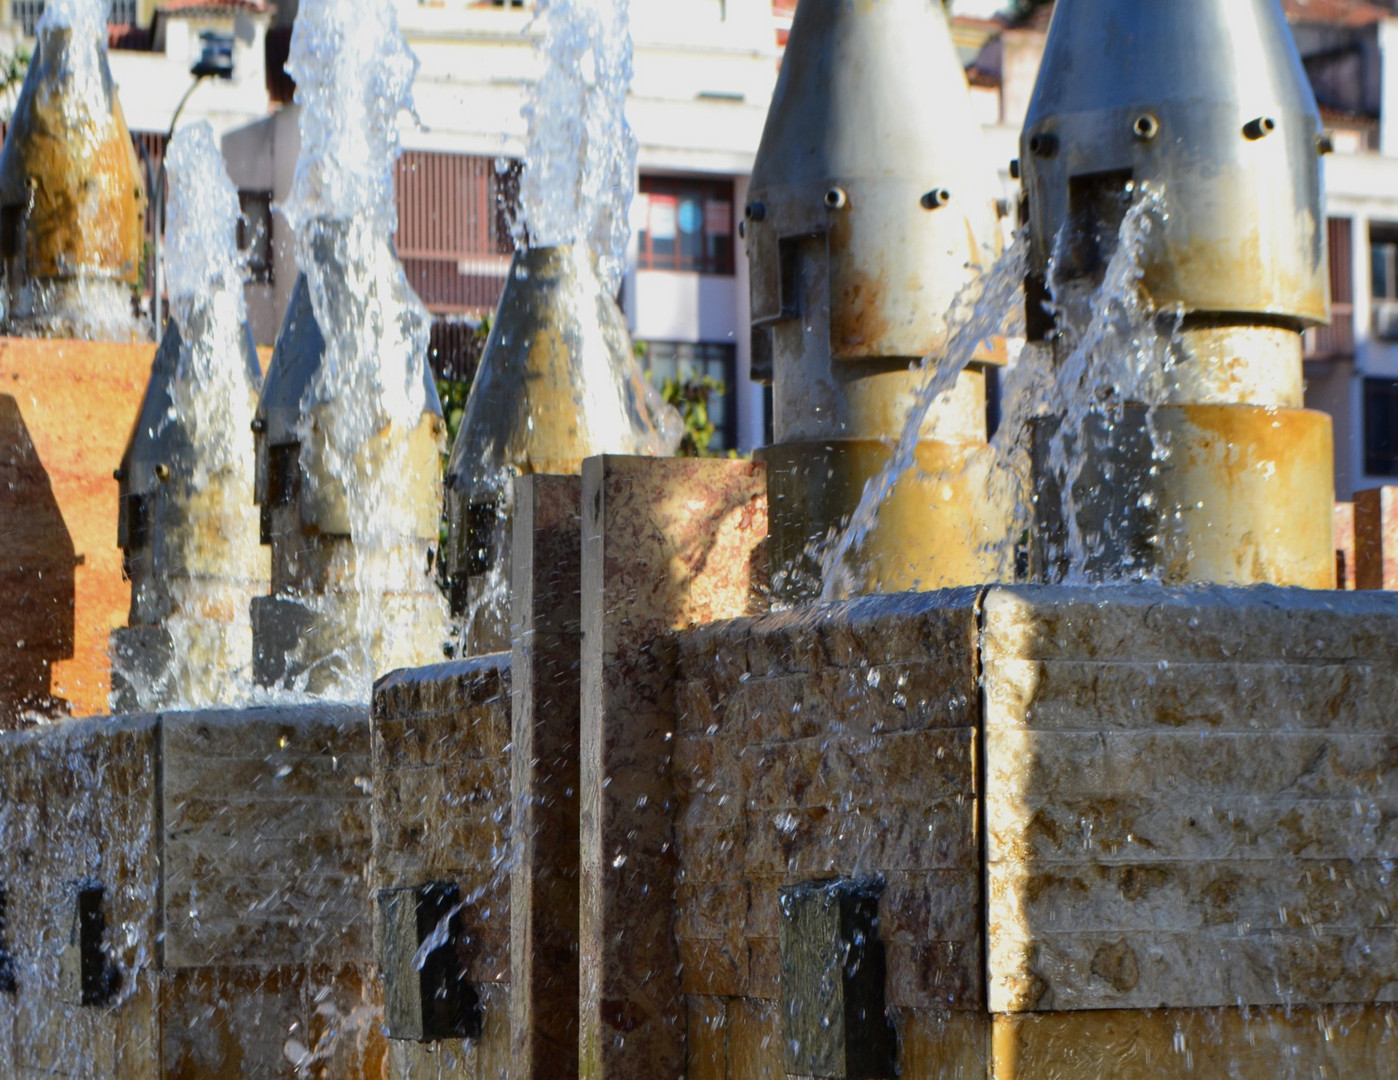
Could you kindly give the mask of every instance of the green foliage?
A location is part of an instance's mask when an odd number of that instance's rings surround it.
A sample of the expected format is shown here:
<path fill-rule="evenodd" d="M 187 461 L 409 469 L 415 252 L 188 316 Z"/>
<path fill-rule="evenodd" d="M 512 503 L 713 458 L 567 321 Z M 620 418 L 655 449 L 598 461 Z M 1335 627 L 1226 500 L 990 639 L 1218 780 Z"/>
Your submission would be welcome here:
<path fill-rule="evenodd" d="M 454 444 L 463 419 L 466 404 L 472 383 L 471 379 L 452 379 L 443 377 L 436 379 L 436 387 L 442 408 L 447 430 L 447 455 Z M 487 313 L 474 331 L 474 336 L 483 346 L 490 333 L 492 318 Z"/>
<path fill-rule="evenodd" d="M 706 375 L 694 380 L 664 379 L 661 388 L 661 395 L 665 402 L 678 410 L 683 420 L 685 432 L 678 451 L 678 457 L 708 457 L 719 456 L 724 452 L 710 448 L 717 429 L 710 416 L 709 404 L 714 395 L 721 396 L 726 392 L 724 382 Z"/>
<path fill-rule="evenodd" d="M 26 78 L 32 57 L 30 50 L 25 45 L 19 45 L 13 53 L 5 54 L 0 52 L 0 101 L 4 102 L 3 111 L 7 118 L 13 106 L 14 97 Z"/>

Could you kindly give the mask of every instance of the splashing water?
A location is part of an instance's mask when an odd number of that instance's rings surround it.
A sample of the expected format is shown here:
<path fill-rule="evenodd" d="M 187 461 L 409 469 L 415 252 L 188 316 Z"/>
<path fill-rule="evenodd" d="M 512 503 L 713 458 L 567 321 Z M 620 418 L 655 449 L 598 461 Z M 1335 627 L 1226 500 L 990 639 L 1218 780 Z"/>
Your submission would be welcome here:
<path fill-rule="evenodd" d="M 1101 285 L 1070 282 L 1056 273 L 1061 260 L 1054 259 L 1048 282 L 1059 336 L 1053 346 L 1029 343 L 1005 374 L 1001 422 L 990 443 L 992 465 L 987 474 L 987 506 L 1003 508 L 1006 518 L 990 527 L 987 548 L 998 581 L 1015 581 L 1021 538 L 1035 529 L 1035 485 L 1033 451 L 1035 425 L 1050 420 L 1054 425 L 1046 440 L 1046 469 L 1063 495 L 1064 539 L 1050 554 L 1057 579 L 1077 584 L 1100 576 L 1099 563 L 1115 523 L 1093 524 L 1090 512 L 1099 489 L 1085 482 L 1083 447 L 1120 423 L 1127 404 L 1147 405 L 1147 432 L 1156 469 L 1168 458 L 1169 448 L 1150 422 L 1154 407 L 1166 402 L 1170 382 L 1176 319 L 1162 321 L 1141 290 L 1141 253 L 1152 229 L 1167 217 L 1164 198 L 1158 191 L 1138 190 L 1124 218 Z M 820 557 L 824 599 L 850 595 L 858 581 L 858 551 L 877 520 L 877 512 L 900 478 L 918 469 L 915 455 L 924 419 L 939 397 L 948 392 L 988 337 L 1023 334 L 1021 289 L 1026 267 L 1026 242 L 1021 234 L 987 273 L 967 286 L 957 301 L 951 320 L 954 330 L 945 358 L 925 358 L 921 367 L 928 374 L 888 463 L 867 486 L 847 526 L 826 546 Z M 1149 572 L 1145 565 L 1117 568 L 1134 578 Z"/>
<path fill-rule="evenodd" d="M 105 37 L 107 20 L 110 12 L 110 0 L 48 0 L 37 24 L 38 31 L 55 28 L 68 28 L 83 34 L 95 34 L 100 37 Z"/>
<path fill-rule="evenodd" d="M 1025 272 L 1024 243 L 1014 243 L 987 271 L 968 282 L 956 299 L 949 320 L 952 330 L 945 356 L 927 356 L 919 364 L 925 380 L 917 393 L 894 450 L 878 475 L 867 483 L 859 503 L 845 528 L 818 555 L 824 600 L 852 594 L 859 577 L 858 552 L 876 521 L 879 510 L 901 477 L 917 469 L 916 455 L 926 417 L 939 399 L 952 390 L 961 375 L 991 336 L 1015 333 L 1022 305 L 1017 302 Z"/>
<path fill-rule="evenodd" d="M 399 31 L 394 5 L 371 0 L 313 0 L 300 6 L 287 67 L 296 80 L 302 147 L 285 215 L 297 233 L 297 260 L 307 276 L 315 317 L 325 337 L 325 357 L 302 405 L 304 473 L 311 488 L 326 481 L 341 489 L 349 521 L 358 602 L 355 617 L 358 645 L 352 646 L 333 696 L 367 699 L 375 672 L 413 658 L 388 655 L 398 637 L 385 610 L 385 597 L 404 594 L 433 597 L 436 620 L 444 627 L 445 615 L 426 569 L 426 554 L 410 526 L 419 517 L 424 484 L 404 481 L 416 471 L 409 445 L 436 404 L 426 364 L 430 316 L 407 282 L 392 245 L 395 223 L 393 167 L 401 148 L 396 117 L 411 109 L 410 89 L 418 64 Z"/>
<path fill-rule="evenodd" d="M 629 207 L 633 197 L 637 143 L 625 116 L 625 101 L 632 75 L 632 47 L 628 0 L 539 0 L 533 25 L 539 35 L 537 49 L 545 63 L 544 72 L 522 112 L 528 123 L 525 169 L 520 183 L 524 223 L 516 223 L 516 242 L 534 247 L 581 243 L 596 254 L 600 276 L 613 294 L 619 288 L 625 269 L 630 230 Z"/>
<path fill-rule="evenodd" d="M 165 579 L 170 593 L 170 613 L 164 623 L 173 644 L 166 707 L 195 708 L 246 697 L 251 688 L 251 627 L 248 600 L 266 587 L 266 555 L 259 542 L 257 513 L 253 503 L 253 446 L 251 430 L 260 379 L 248 329 L 243 283 L 243 261 L 236 243 L 240 206 L 209 124 L 201 123 L 182 129 L 171 142 L 166 162 L 169 181 L 168 282 L 173 319 L 182 334 L 178 365 L 170 385 L 171 410 L 166 423 L 180 425 L 190 448 L 188 475 L 178 478 L 188 519 L 164 521 L 164 543 L 185 548 L 175 572 Z M 187 567 L 201 567 L 199 575 L 179 571 Z"/>
<path fill-rule="evenodd" d="M 1150 563 L 1135 564 L 1120 539 L 1128 523 L 1102 519 L 1093 512 L 1106 503 L 1104 487 L 1122 481 L 1109 473 L 1100 478 L 1087 476 L 1088 452 L 1122 423 L 1126 405 L 1146 405 L 1146 431 L 1155 472 L 1168 459 L 1169 447 L 1153 423 L 1154 409 L 1167 401 L 1178 318 L 1161 318 L 1142 290 L 1141 254 L 1153 229 L 1167 218 L 1165 199 L 1157 190 L 1131 191 L 1132 202 L 1123 219 L 1101 284 L 1064 280 L 1060 257 L 1066 237 L 1059 235 L 1047 282 L 1058 335 L 1053 345 L 1029 345 L 1005 383 L 1003 423 L 993 442 L 997 465 L 991 474 L 1017 485 L 1009 536 L 1019 537 L 1034 528 L 1034 487 L 1034 425 L 1049 424 L 1041 469 L 1061 497 L 1062 538 L 1044 542 L 1043 563 L 1035 572 L 1072 585 L 1110 578 L 1138 579 L 1152 575 Z"/>

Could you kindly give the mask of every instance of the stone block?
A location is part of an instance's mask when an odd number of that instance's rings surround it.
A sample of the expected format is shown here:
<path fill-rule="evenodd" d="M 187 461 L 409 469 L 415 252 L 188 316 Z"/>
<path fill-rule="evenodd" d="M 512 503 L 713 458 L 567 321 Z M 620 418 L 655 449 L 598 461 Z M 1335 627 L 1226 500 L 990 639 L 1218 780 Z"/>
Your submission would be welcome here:
<path fill-rule="evenodd" d="M 507 979 L 509 967 L 510 906 L 509 893 L 512 817 L 510 744 L 511 664 L 510 654 L 494 654 L 392 673 L 377 682 L 372 708 L 372 750 L 373 861 L 369 872 L 373 891 L 414 886 L 423 881 L 455 881 L 465 901 L 460 916 L 468 945 L 461 957 L 468 978 L 478 984 Z"/>
<path fill-rule="evenodd" d="M 517 480 L 514 492 L 512 622 L 516 628 L 511 659 L 514 691 L 511 721 L 510 794 L 516 816 L 510 887 L 511 1076 L 520 1080 L 572 1080 L 578 1073 L 579 770 L 581 610 L 581 479 L 576 477 L 534 475 Z"/>
<path fill-rule="evenodd" d="M 1385 869 L 1398 853 L 1398 831 L 1390 820 L 1398 800 L 1398 745 L 1391 724 L 1398 605 L 1382 594 L 1208 589 L 1187 592 L 1135 587 L 1092 590 L 1045 588 L 991 589 L 984 602 L 985 808 L 988 1004 L 997 1013 L 1388 1001 L 1398 976 Z"/>
<path fill-rule="evenodd" d="M 168 714 L 161 726 L 164 821 L 165 964 L 171 968 L 249 966 L 268 968 L 314 964 L 334 966 L 370 961 L 369 891 L 362 873 L 370 857 L 369 730 L 367 711 L 360 706 L 309 706 Z"/>
<path fill-rule="evenodd" d="M 1355 571 L 1355 588 L 1363 590 L 1398 590 L 1398 487 L 1386 486 L 1355 492 L 1353 500 L 1353 532 Z"/>
<path fill-rule="evenodd" d="M 992 1017 L 986 1012 L 950 1011 L 918 1009 L 901 1009 L 894 1012 L 899 1034 L 901 1075 L 908 1080 L 988 1080 L 993 1075 L 989 1044 Z M 1022 1073 L 1010 1071 L 1003 1073 L 1020 1080 L 1029 1080 Z M 1003 1070 L 1013 1070 L 1011 1062 L 995 1062 Z"/>
<path fill-rule="evenodd" d="M 460 891 L 455 883 L 433 883 L 412 888 L 381 890 L 378 895 L 380 957 L 379 967 L 384 983 L 385 1023 L 390 1039 L 424 1042 L 479 1037 L 483 1028 L 479 997 L 465 975 L 458 953 L 462 932 Z"/>
<path fill-rule="evenodd" d="M 675 741 L 676 631 L 757 612 L 759 549 L 766 532 L 765 484 L 761 468 L 746 462 L 605 457 L 585 461 L 582 480 L 581 649 L 580 882 L 580 1072 L 598 1080 L 679 1075 L 685 1067 L 685 1016 L 681 1001 L 678 948 L 671 915 L 677 866 L 675 847 L 676 798 L 670 760 Z"/>
<path fill-rule="evenodd" d="M 726 1028 L 727 1003 L 722 997 L 690 996 L 686 999 L 687 1012 L 687 1041 L 686 1080 L 728 1080 L 728 1032 Z"/>
<path fill-rule="evenodd" d="M 1196 1080 L 1221 1076 L 1236 1080 L 1274 1080 L 1278 1077 L 1373 1077 L 1393 1075 L 1398 1071 L 1398 1041 L 1392 1038 L 1391 1027 L 1398 1019 L 1391 1005 L 1357 1005 L 1315 1009 L 1299 1006 L 1263 1009 L 1155 1009 L 1021 1014 L 993 1017 L 990 1069 L 983 1075 L 1028 1080 L 1058 1076 L 1111 1077 L 1115 1080 L 1155 1080 L 1164 1075 Z"/>
<path fill-rule="evenodd" d="M 163 974 L 159 1008 L 164 1021 L 158 1040 L 164 1071 L 137 1074 L 143 1080 L 158 1074 L 172 1080 L 284 1080 L 299 1075 L 333 1077 L 337 1080 L 383 1080 L 386 1068 L 387 1041 L 382 1034 L 382 1004 L 375 992 L 379 981 L 367 964 L 333 968 L 289 966 L 279 968 L 213 967 L 174 970 Z"/>
<path fill-rule="evenodd" d="M 1352 591 L 1356 589 L 1355 512 L 1354 502 L 1337 502 L 1334 507 L 1334 539 L 1336 551 L 1337 589 Z"/>
<path fill-rule="evenodd" d="M 804 1076 L 880 1080 L 896 1076 L 896 1035 L 885 1010 L 885 948 L 879 936 L 878 907 L 884 884 L 880 881 L 838 881 L 797 885 L 782 890 L 780 931 L 782 1028 L 786 1073 Z"/>
<path fill-rule="evenodd" d="M 36 1077 L 67 1072 L 88 1076 L 147 1077 L 158 1074 L 158 1022 L 152 1002 L 160 947 L 158 930 L 159 858 L 155 779 L 158 774 L 156 718 L 82 719 L 0 736 L 0 888 L 6 893 L 5 938 L 14 988 L 0 994 L 0 1076 Z M 107 886 L 102 899 L 103 932 L 78 922 L 98 949 L 73 950 L 64 965 L 61 956 L 74 942 L 76 883 L 91 884 L 98 881 Z M 66 996 L 79 1003 L 83 997 L 82 962 L 85 955 L 96 978 L 89 980 L 89 1000 L 106 974 L 119 992 L 102 1006 L 63 1003 Z M 61 980 L 61 967 L 72 975 Z"/>
<path fill-rule="evenodd" d="M 775 1000 L 748 997 L 728 1001 L 726 1011 L 728 1066 L 729 1080 L 787 1080 L 782 1045 L 781 1005 Z"/>

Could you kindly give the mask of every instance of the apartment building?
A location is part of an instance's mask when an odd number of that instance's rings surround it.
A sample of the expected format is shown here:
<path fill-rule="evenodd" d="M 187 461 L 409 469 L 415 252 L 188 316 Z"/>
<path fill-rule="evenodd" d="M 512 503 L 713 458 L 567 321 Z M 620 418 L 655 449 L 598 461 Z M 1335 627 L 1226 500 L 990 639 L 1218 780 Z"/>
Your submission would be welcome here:
<path fill-rule="evenodd" d="M 631 0 L 636 71 L 627 112 L 639 143 L 631 264 L 620 299 L 655 376 L 710 374 L 725 384 L 715 408 L 722 445 L 747 449 L 765 442 L 765 390 L 749 381 L 747 261 L 736 225 L 796 0 Z M 1334 322 L 1306 336 L 1307 403 L 1336 417 L 1336 488 L 1340 495 L 1398 477 L 1398 29 L 1397 0 L 1283 0 L 1336 150 L 1326 160 Z M 530 0 L 397 0 L 402 30 L 422 63 L 415 89 L 418 118 L 402 117 L 404 154 L 397 167 L 398 248 L 410 280 L 434 315 L 434 363 L 447 370 L 469 369 L 476 345 L 472 328 L 500 296 L 512 246 L 509 225 L 526 130 L 521 110 L 540 68 L 530 31 Z M 130 126 L 154 173 L 181 97 L 194 85 L 189 70 L 211 44 L 228 50 L 231 77 L 203 79 L 186 100 L 178 121 L 209 120 L 223 139 L 226 163 L 241 192 L 248 228 L 250 313 L 258 342 L 273 341 L 296 273 L 293 244 L 274 207 L 288 192 L 299 144 L 292 85 L 283 70 L 296 5 L 250 0 L 115 0 L 111 61 Z M 956 17 L 952 26 L 1007 199 L 1018 195 L 1010 174 L 1052 10 L 1049 4 L 1015 25 L 1004 18 Z M 11 0 L 0 11 L 0 53 L 21 45 L 42 11 L 42 0 Z"/>

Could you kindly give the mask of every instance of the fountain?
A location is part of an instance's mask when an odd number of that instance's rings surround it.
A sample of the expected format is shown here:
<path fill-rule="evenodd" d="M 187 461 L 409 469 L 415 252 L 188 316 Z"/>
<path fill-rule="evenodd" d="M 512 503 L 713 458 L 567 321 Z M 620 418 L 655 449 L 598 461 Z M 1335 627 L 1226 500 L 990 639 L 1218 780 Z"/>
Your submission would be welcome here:
<path fill-rule="evenodd" d="M 1059 375 L 1097 415 L 1064 431 L 1047 419 L 1035 429 L 1036 478 L 1040 491 L 1036 575 L 1062 581 L 1074 546 L 1087 579 L 1111 580 L 1128 564 L 1164 582 L 1275 583 L 1328 589 L 1334 586 L 1332 449 L 1329 417 L 1302 409 L 1301 330 L 1329 320 L 1318 110 L 1279 6 L 1264 0 L 1225 9 L 1210 3 L 1179 4 L 1144 15 L 1090 0 L 1061 3 L 1024 129 L 1021 161 L 1029 219 L 1029 327 L 1031 339 L 1052 338 L 1056 365 L 1067 365 L 1076 346 L 1074 307 L 1100 288 L 1127 210 L 1142 191 L 1162 194 L 1164 211 L 1140 234 L 1139 284 L 1158 320 L 1169 325 L 1167 357 L 1154 359 L 1157 401 L 1130 400 L 1100 372 Z M 1154 42 L 1152 50 L 1132 48 L 1133 65 L 1120 63 L 1122 40 Z"/>
<path fill-rule="evenodd" d="M 773 384 L 775 445 L 760 452 L 768 467 L 775 583 L 791 599 L 807 599 L 821 591 L 820 556 L 828 534 L 848 521 L 866 486 L 890 458 L 889 446 L 918 408 L 918 386 L 940 367 L 953 382 L 919 418 L 914 469 L 908 469 L 879 507 L 878 525 L 861 543 L 859 593 L 971 584 L 994 576 L 987 541 L 1000 530 L 985 497 L 986 439 L 985 364 L 998 362 L 992 350 L 982 348 L 971 365 L 947 362 L 955 324 L 1000 249 L 995 182 L 944 15 L 921 0 L 904 0 L 862 10 L 811 2 L 799 8 L 749 188 L 744 227 L 751 260 L 754 352 Z"/>
<path fill-rule="evenodd" d="M 602 262 L 584 249 L 611 228 L 553 237 L 517 258 L 480 393 L 520 440 L 455 456 L 456 529 L 508 519 L 485 546 L 456 541 L 453 569 L 489 561 L 509 588 L 509 650 L 396 670 L 393 616 L 359 639 L 365 611 L 402 597 L 440 637 L 443 613 L 420 601 L 437 434 L 417 344 L 421 313 L 396 273 L 383 208 L 394 141 L 383 111 L 402 101 L 412 66 L 385 10 L 305 3 L 297 31 L 307 148 L 295 216 L 304 271 L 257 411 L 259 490 L 273 563 L 273 597 L 333 615 L 334 632 L 275 645 L 281 689 L 352 698 L 377 674 L 371 704 L 185 710 L 76 721 L 0 736 L 0 1074 L 183 1077 L 757 1078 L 1378 1077 L 1398 1073 L 1391 911 L 1395 753 L 1388 706 L 1398 674 L 1398 604 L 1392 596 L 1275 586 L 1313 583 L 1318 466 L 1267 451 L 1268 431 L 1305 449 L 1325 425 L 1295 408 L 1294 337 L 1324 314 L 1324 253 L 1306 224 L 1317 214 L 1316 126 L 1277 4 L 1060 0 L 1024 156 L 1030 249 L 993 269 L 991 181 L 965 164 L 964 186 L 865 159 L 809 169 L 813 123 L 778 95 L 747 225 L 758 313 L 786 414 L 766 463 L 625 455 L 551 456 L 572 434 L 571 395 L 504 395 L 509 372 L 586 371 L 588 392 L 640 411 Z M 939 4 L 803 0 L 782 79 L 848 135 L 845 93 L 881 95 L 859 137 L 905 129 L 883 43 L 909 48 L 950 114 L 968 110 Z M 809 571 L 829 530 L 854 516 L 858 484 L 900 510 L 845 547 L 852 598 L 767 610 L 768 504 L 780 570 Z M 864 266 L 923 267 L 888 236 L 890 218 L 928 241 L 926 291 L 880 290 L 887 335 L 840 352 L 848 275 Z M 1030 345 L 1006 379 L 1010 408 L 987 447 L 978 376 L 1008 307 L 1002 275 L 1028 275 Z M 1004 506 L 963 463 L 1013 447 L 1038 486 Z M 1171 92 L 1205 25 L 1227 34 L 1212 68 L 1229 99 Z M 1200 293 L 1188 268 L 1204 241 L 1270 250 Z M 988 552 L 1017 546 L 993 524 L 1034 511 L 1027 585 Z M 323 108 L 341 96 L 375 152 L 351 153 Z M 598 347 L 599 364 L 539 346 L 560 324 Z M 906 489 L 877 463 L 907 457 L 925 473 Z M 1085 111 L 1070 66 L 1111 106 Z M 797 413 L 802 379 L 822 412 L 824 427 Z M 906 582 L 893 552 L 924 530 Z M 367 325 L 386 330 L 375 364 L 359 347 Z M 964 202 L 961 250 L 939 232 Z M 840 495 L 825 500 L 811 469 L 833 469 Z M 968 116 L 935 115 L 931 131 L 971 129 Z M 1204 441 L 1204 419 L 1249 439 Z M 1231 562 L 1202 520 L 1237 540 Z M 1251 212 L 1263 193 L 1286 214 Z M 467 634 L 467 653 L 502 639 Z"/>
<path fill-rule="evenodd" d="M 444 422 L 426 358 L 428 314 L 407 282 L 393 248 L 392 164 L 398 149 L 396 115 L 407 107 L 416 60 L 403 43 L 390 9 L 324 3 L 306 6 L 295 25 L 289 69 L 298 81 L 302 146 L 290 204 L 283 209 L 297 233 L 299 276 L 257 406 L 257 498 L 262 510 L 262 540 L 271 546 L 271 594 L 253 601 L 254 675 L 261 686 L 302 687 L 313 694 L 364 700 L 377 672 L 441 657 L 444 617 L 430 567 L 438 531 Z"/>
<path fill-rule="evenodd" d="M 614 4 L 539 5 L 540 51 L 548 66 L 526 109 L 529 131 L 516 252 L 447 469 L 447 567 L 453 615 L 462 623 L 462 655 L 476 655 L 508 648 L 512 479 L 529 474 L 579 475 L 583 459 L 605 453 L 672 454 L 682 433 L 677 416 L 649 386 L 639 368 L 616 296 L 622 279 L 629 228 L 627 213 L 634 189 L 635 143 L 623 114 L 631 67 L 630 31 L 622 8 Z"/>
<path fill-rule="evenodd" d="M 131 305 L 131 291 L 140 274 L 147 198 L 139 162 L 115 92 L 105 50 L 106 27 L 101 6 L 77 0 L 57 0 L 46 5 L 37 30 L 36 50 L 14 110 L 0 163 L 0 256 L 4 262 L 4 331 L 11 336 L 63 337 L 135 341 L 145 337 Z"/>
<path fill-rule="evenodd" d="M 121 498 L 120 538 L 132 595 L 129 627 L 113 631 L 113 712 L 147 712 L 166 707 L 198 707 L 231 702 L 251 683 L 252 643 L 248 604 L 267 585 L 268 555 L 259 545 L 253 494 L 251 421 L 261 383 L 261 368 L 247 323 L 236 237 L 239 205 L 208 124 L 182 129 L 170 144 L 166 165 L 169 175 L 172 243 L 167 262 L 173 312 L 154 360 L 150 385 L 120 468 Z"/>

